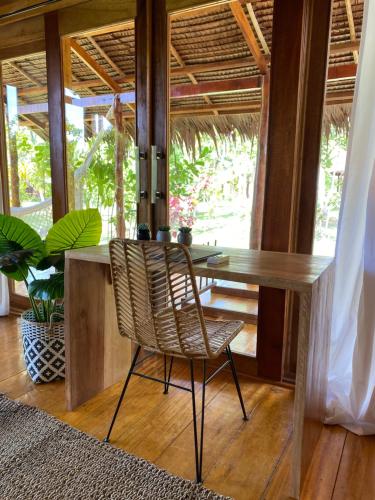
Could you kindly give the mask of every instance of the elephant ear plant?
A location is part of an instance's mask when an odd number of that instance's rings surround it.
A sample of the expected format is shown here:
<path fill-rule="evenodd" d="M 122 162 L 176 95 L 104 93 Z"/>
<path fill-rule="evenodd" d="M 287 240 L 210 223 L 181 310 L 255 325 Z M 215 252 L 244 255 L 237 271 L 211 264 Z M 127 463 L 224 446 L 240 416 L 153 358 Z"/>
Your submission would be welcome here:
<path fill-rule="evenodd" d="M 52 227 L 44 242 L 34 229 L 20 219 L 6 215 L 0 215 L 0 271 L 10 278 L 25 282 L 32 308 L 22 313 L 20 323 L 26 368 L 31 378 L 35 383 L 48 382 L 65 377 L 65 347 L 63 313 L 64 281 L 64 253 L 68 250 L 97 245 L 100 241 L 102 226 L 101 216 L 96 208 L 70 212 Z M 36 279 L 37 271 L 41 271 L 54 268 L 55 272 L 45 279 Z"/>
<path fill-rule="evenodd" d="M 0 271 L 8 277 L 25 283 L 31 303 L 34 321 L 40 323 L 49 323 L 53 321 L 53 316 L 56 312 L 61 311 L 61 303 L 64 296 L 64 252 L 68 250 L 97 245 L 100 240 L 102 228 L 101 216 L 97 208 L 73 211 L 62 218 L 52 227 L 43 241 L 36 231 L 23 221 L 15 217 L 7 215 L 0 215 Z M 57 271 L 45 279 L 36 279 L 35 270 L 39 271 L 46 270 L 52 267 Z"/>

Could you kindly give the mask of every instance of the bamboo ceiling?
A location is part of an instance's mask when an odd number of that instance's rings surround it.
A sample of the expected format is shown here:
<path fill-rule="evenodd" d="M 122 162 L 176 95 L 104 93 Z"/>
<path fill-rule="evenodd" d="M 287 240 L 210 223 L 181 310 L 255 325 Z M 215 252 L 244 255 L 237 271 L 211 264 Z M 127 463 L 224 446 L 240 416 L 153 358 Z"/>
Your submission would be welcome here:
<path fill-rule="evenodd" d="M 171 118 L 173 139 L 191 146 L 199 135 L 206 133 L 212 136 L 217 134 L 251 138 L 257 134 L 261 94 L 261 70 L 269 64 L 272 48 L 272 28 L 273 2 L 268 0 L 256 0 L 251 3 L 233 6 L 236 2 L 201 8 L 171 17 Z M 126 23 L 118 31 L 81 36 L 71 40 L 72 86 L 76 95 L 82 98 L 99 98 L 85 108 L 85 118 L 89 127 L 93 115 L 97 113 L 106 115 L 110 105 L 101 100 L 116 93 L 122 93 L 127 104 L 123 104 L 129 132 L 134 129 L 134 83 L 135 61 L 134 23 Z M 363 12 L 363 0 L 334 0 L 325 115 L 325 127 L 347 128 L 353 95 Z M 19 103 L 25 112 L 22 118 L 27 125 L 42 133 L 47 131 L 47 116 L 42 107 L 32 109 L 30 105 L 47 102 L 45 53 L 35 55 L 4 62 L 3 67 L 4 84 L 16 86 L 19 92 Z M 245 20 L 246 29 L 251 31 L 255 37 L 257 58 L 253 56 L 255 50 L 250 50 L 249 41 L 238 21 L 238 16 Z"/>

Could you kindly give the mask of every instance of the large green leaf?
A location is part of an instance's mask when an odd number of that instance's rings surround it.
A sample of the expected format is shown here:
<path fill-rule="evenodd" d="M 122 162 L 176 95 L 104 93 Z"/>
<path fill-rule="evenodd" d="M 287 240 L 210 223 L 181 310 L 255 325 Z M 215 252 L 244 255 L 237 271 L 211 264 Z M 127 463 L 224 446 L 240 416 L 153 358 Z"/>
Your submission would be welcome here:
<path fill-rule="evenodd" d="M 64 256 L 64 252 L 60 252 L 62 253 L 52 254 L 48 255 L 40 261 L 36 267 L 37 270 L 42 271 L 49 269 L 54 266 L 58 271 L 64 271 L 64 267 L 65 261 Z"/>
<path fill-rule="evenodd" d="M 57 273 L 53 274 L 47 279 L 34 280 L 28 287 L 28 292 L 30 296 L 43 301 L 61 299 L 64 297 L 64 273 Z"/>
<path fill-rule="evenodd" d="M 9 215 L 0 214 L 0 256 L 6 256 L 9 260 L 14 253 L 13 265 L 0 269 L 4 274 L 18 281 L 22 280 L 24 275 L 28 275 L 28 266 L 35 266 L 43 257 L 45 252 L 44 245 L 38 233 L 27 224 L 20 219 Z M 25 250 L 31 251 L 25 256 L 20 263 L 20 251 Z M 21 273 L 19 267 L 23 268 Z"/>
<path fill-rule="evenodd" d="M 6 254 L 0 255 L 0 271 L 9 277 L 17 281 L 21 281 L 27 278 L 28 274 L 28 268 L 27 261 L 33 254 L 33 250 L 14 250 L 13 252 Z"/>
<path fill-rule="evenodd" d="M 76 210 L 66 215 L 51 228 L 46 238 L 46 246 L 48 253 L 58 253 L 67 250 L 97 245 L 100 240 L 102 228 L 102 223 L 100 214 L 97 209 Z"/>

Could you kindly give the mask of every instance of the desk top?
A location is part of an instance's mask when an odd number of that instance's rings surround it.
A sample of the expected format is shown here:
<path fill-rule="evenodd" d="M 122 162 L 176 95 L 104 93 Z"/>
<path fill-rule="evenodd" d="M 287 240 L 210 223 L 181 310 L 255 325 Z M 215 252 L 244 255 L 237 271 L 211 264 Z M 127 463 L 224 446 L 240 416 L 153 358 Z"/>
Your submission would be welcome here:
<path fill-rule="evenodd" d="M 217 266 L 208 265 L 205 261 L 193 264 L 196 275 L 201 276 L 283 289 L 287 289 L 301 292 L 310 290 L 312 286 L 333 263 L 333 258 L 298 254 L 218 247 L 214 247 L 215 250 L 221 251 L 231 257 L 228 264 Z M 73 250 L 66 252 L 66 259 L 73 259 L 110 265 L 108 244 L 99 246 Z M 207 246 L 194 245 L 194 247 L 207 249 Z"/>

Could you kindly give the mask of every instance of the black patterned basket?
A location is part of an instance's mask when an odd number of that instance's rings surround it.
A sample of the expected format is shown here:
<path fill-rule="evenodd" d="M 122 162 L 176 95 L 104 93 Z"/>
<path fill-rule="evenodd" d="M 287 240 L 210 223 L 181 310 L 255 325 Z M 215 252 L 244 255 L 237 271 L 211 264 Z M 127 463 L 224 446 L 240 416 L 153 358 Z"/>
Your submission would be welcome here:
<path fill-rule="evenodd" d="M 31 378 L 34 383 L 50 382 L 54 380 L 65 378 L 65 354 L 64 325 L 64 321 L 51 321 L 51 323 L 39 323 L 34 321 L 34 314 L 32 310 L 27 310 L 21 316 L 20 323 L 26 367 Z M 53 315 L 58 318 L 62 317 L 62 311 Z"/>

